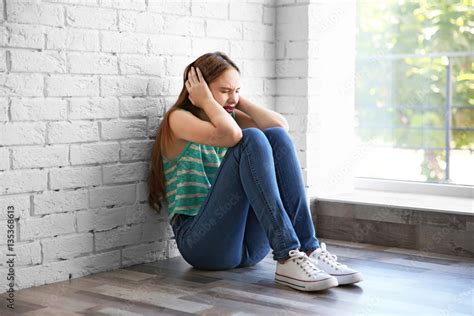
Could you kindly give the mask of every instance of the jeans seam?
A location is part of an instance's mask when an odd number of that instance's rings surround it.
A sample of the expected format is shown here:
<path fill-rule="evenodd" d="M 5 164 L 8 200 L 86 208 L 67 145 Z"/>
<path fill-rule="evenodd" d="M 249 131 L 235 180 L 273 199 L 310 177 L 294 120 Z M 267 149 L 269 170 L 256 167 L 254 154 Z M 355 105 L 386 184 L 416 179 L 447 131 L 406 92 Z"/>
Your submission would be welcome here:
<path fill-rule="evenodd" d="M 282 197 L 282 202 L 286 210 L 290 210 L 289 206 L 287 202 L 288 197 L 285 191 L 286 184 L 281 175 L 281 169 L 278 162 L 275 162 L 275 167 L 278 172 L 276 174 L 277 177 L 280 181 L 282 185 L 282 191 L 281 195 Z M 295 217 L 296 219 L 296 216 Z"/>
<path fill-rule="evenodd" d="M 254 174 L 254 170 L 251 162 L 250 161 L 251 156 L 247 150 L 246 146 L 242 146 L 245 151 L 247 156 L 247 160 L 249 164 L 252 176 L 252 177 L 255 181 L 263 199 L 264 203 L 267 208 L 267 210 L 271 210 L 271 209 L 265 198 L 265 197 L 258 181 L 255 177 Z M 280 244 L 284 246 L 282 247 L 285 248 L 286 247 L 286 243 L 284 242 L 281 227 L 277 231 L 278 237 Z M 276 220 L 273 213 L 271 211 L 271 218 L 274 224 L 274 226 L 278 227 Z"/>
<path fill-rule="evenodd" d="M 286 191 L 284 190 L 286 186 L 286 184 L 282 177 L 281 176 L 281 168 L 278 162 L 278 160 L 275 160 L 275 167 L 278 172 L 277 171 L 276 175 L 282 185 L 282 193 L 280 194 L 282 197 L 282 201 L 284 206 L 286 210 L 289 210 L 289 206 L 287 202 L 288 197 Z M 293 225 L 295 224 L 293 223 L 292 223 Z M 271 136 L 270 137 L 271 139 Z M 295 217 L 296 219 L 296 216 Z"/>

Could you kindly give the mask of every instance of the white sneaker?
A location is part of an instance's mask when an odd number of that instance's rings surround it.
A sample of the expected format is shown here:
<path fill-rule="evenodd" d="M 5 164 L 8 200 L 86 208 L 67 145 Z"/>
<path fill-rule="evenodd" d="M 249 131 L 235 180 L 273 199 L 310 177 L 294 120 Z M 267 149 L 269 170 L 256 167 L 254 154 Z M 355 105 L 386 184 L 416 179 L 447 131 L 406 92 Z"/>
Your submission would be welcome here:
<path fill-rule="evenodd" d="M 309 257 L 313 264 L 315 265 L 337 279 L 339 285 L 350 284 L 358 282 L 363 280 L 362 274 L 355 270 L 350 268 L 346 265 L 337 262 L 337 256 L 329 253 L 326 249 L 326 245 L 323 241 L 320 246 L 320 248 L 316 249 Z"/>
<path fill-rule="evenodd" d="M 303 291 L 313 291 L 324 290 L 338 285 L 337 279 L 329 275 L 325 272 L 314 265 L 305 253 L 296 249 L 289 251 L 290 258 L 284 263 L 277 262 L 277 265 L 275 275 L 275 282 L 281 284 L 286 285 L 295 289 Z"/>

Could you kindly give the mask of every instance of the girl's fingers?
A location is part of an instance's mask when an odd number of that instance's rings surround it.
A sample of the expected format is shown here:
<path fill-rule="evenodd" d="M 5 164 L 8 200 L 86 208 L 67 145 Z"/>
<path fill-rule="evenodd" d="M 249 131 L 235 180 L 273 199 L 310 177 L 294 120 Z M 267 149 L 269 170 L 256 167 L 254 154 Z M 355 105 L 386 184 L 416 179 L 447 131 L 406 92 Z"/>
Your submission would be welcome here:
<path fill-rule="evenodd" d="M 205 81 L 201 72 L 199 69 L 200 68 L 191 67 L 189 71 L 188 72 L 188 79 L 190 86 L 199 84 L 200 83 L 205 82 Z"/>
<path fill-rule="evenodd" d="M 199 77 L 197 73 L 197 71 L 195 67 L 192 67 L 193 72 L 193 76 L 197 84 L 198 82 L 199 84 L 200 80 Z"/>
<path fill-rule="evenodd" d="M 199 81 L 201 82 L 205 82 L 205 81 L 201 72 L 199 68 L 197 67 L 196 69 Z"/>
<path fill-rule="evenodd" d="M 197 84 L 198 82 L 196 77 L 196 73 L 195 72 L 194 67 L 191 67 L 189 77 L 191 83 L 193 84 Z"/>
<path fill-rule="evenodd" d="M 189 70 L 188 72 L 187 79 L 187 83 L 188 81 L 191 85 L 192 81 L 192 77 L 191 70 Z"/>
<path fill-rule="evenodd" d="M 188 72 L 188 76 L 187 81 L 190 83 L 192 83 L 192 73 L 190 69 Z"/>

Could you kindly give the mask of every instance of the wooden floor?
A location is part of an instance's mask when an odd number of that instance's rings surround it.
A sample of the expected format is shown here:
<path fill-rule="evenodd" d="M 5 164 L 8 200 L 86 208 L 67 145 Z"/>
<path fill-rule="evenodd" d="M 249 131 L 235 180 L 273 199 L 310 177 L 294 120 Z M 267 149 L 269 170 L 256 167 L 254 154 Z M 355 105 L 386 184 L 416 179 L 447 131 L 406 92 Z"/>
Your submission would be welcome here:
<path fill-rule="evenodd" d="M 265 260 L 253 267 L 222 271 L 204 271 L 194 269 L 180 257 L 154 263 L 139 265 L 39 287 L 22 290 L 16 293 L 15 302 L 16 310 L 13 314 L 5 308 L 5 294 L 1 295 L 0 315 L 164 315 L 194 314 L 209 315 L 245 315 L 254 314 L 277 315 L 387 315 L 473 315 L 474 259 L 427 254 L 414 251 L 329 240 L 322 240 L 327 242 L 328 249 L 339 256 L 341 262 L 347 263 L 364 273 L 365 280 L 356 285 L 336 287 L 322 292 L 301 292 L 274 283 L 275 263 L 269 253 Z"/>

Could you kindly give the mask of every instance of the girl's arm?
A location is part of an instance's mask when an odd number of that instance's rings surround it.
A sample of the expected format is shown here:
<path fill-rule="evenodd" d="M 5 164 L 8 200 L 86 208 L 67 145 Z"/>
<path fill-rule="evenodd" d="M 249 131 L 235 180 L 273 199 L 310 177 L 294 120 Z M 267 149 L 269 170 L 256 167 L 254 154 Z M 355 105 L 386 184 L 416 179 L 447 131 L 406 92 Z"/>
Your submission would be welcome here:
<path fill-rule="evenodd" d="M 245 98 L 240 96 L 238 105 L 235 108 L 243 112 L 249 116 L 255 123 L 259 129 L 263 130 L 269 127 L 283 127 L 287 132 L 289 129 L 289 125 L 286 119 L 280 114 L 276 112 L 254 104 Z"/>

